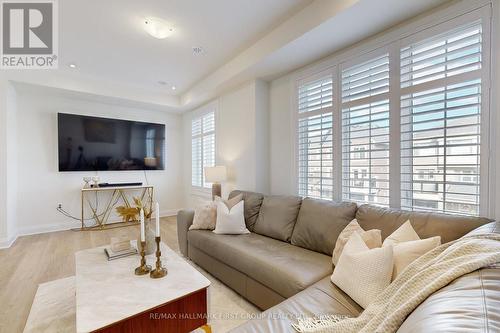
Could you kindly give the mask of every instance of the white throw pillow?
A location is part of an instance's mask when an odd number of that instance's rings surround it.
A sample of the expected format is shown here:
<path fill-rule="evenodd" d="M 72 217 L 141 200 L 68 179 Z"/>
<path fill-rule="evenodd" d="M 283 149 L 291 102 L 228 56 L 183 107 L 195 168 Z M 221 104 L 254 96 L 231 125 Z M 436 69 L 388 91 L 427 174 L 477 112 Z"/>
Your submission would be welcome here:
<path fill-rule="evenodd" d="M 394 262 L 394 266 L 392 279 L 394 280 L 408 265 L 422 255 L 440 245 L 441 245 L 441 237 L 437 236 L 421 240 L 420 238 L 413 228 L 409 220 L 408 220 L 383 241 L 383 247 L 393 247 Z"/>
<path fill-rule="evenodd" d="M 403 242 L 392 245 L 394 255 L 394 259 L 393 280 L 412 262 L 424 254 L 438 246 L 441 245 L 441 239 L 440 235 L 435 237 L 425 239 Z"/>
<path fill-rule="evenodd" d="M 214 230 L 216 223 L 216 216 L 217 208 L 215 202 L 209 202 L 205 204 L 196 208 L 195 207 L 195 211 L 192 225 L 189 228 L 189 230 L 194 230 L 198 229 L 203 230 Z"/>
<path fill-rule="evenodd" d="M 363 240 L 370 249 L 382 246 L 381 235 L 381 230 L 375 229 L 369 230 L 367 231 L 363 230 L 357 221 L 357 219 L 353 219 L 343 230 L 338 237 L 335 246 L 332 256 L 332 261 L 334 265 L 337 265 L 339 259 L 345 245 L 349 239 L 352 234 L 356 232 L 360 234 Z"/>
<path fill-rule="evenodd" d="M 240 194 L 230 199 L 225 200 L 218 196 L 215 196 L 214 200 L 215 202 L 219 201 L 223 201 L 230 210 L 234 205 L 235 205 L 242 200 L 243 200 L 243 194 Z"/>
<path fill-rule="evenodd" d="M 216 202 L 217 207 L 217 211 L 216 226 L 213 232 L 217 234 L 247 234 L 251 232 L 246 228 L 244 217 L 244 201 L 241 201 L 235 204 L 230 210 L 225 203 L 221 201 Z"/>
<path fill-rule="evenodd" d="M 345 245 L 341 255 L 331 277 L 331 281 L 335 284 L 361 306 L 365 308 L 391 283 L 391 279 L 393 267 L 393 251 L 392 246 L 370 249 L 368 247 L 358 233 L 354 232 Z"/>
<path fill-rule="evenodd" d="M 384 246 L 391 245 L 397 243 L 416 240 L 420 240 L 420 238 L 413 228 L 409 220 L 408 220 L 396 230 L 384 240 L 383 245 Z"/>

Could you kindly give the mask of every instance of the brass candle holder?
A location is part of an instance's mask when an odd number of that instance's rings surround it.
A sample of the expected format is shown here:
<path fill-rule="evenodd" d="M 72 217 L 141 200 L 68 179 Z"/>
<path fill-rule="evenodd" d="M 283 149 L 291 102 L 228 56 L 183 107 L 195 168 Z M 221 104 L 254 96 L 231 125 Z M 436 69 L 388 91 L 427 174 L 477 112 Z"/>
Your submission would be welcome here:
<path fill-rule="evenodd" d="M 140 242 L 141 246 L 140 251 L 141 258 L 141 262 L 140 266 L 135 269 L 135 274 L 138 275 L 143 275 L 148 274 L 151 270 L 151 266 L 146 264 L 145 253 L 145 248 L 146 244 L 145 240 Z"/>
<path fill-rule="evenodd" d="M 150 277 L 155 279 L 157 278 L 161 278 L 167 275 L 167 269 L 163 267 L 162 266 L 161 257 L 160 242 L 160 238 L 158 235 L 155 239 L 157 247 L 156 254 L 156 259 L 157 257 L 156 264 L 156 268 L 150 272 Z"/>

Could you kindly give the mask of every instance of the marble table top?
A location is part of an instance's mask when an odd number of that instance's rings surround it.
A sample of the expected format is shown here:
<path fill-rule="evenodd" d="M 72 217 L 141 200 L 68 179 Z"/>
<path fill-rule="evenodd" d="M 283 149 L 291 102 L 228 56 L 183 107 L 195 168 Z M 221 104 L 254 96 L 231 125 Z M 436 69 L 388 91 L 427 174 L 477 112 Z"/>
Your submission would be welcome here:
<path fill-rule="evenodd" d="M 149 275 L 138 276 L 134 274 L 134 270 L 140 263 L 140 256 L 138 255 L 108 261 L 103 247 L 95 248 L 75 253 L 76 269 L 76 326 L 78 333 L 84 333 L 93 331 L 158 306 L 172 301 L 210 286 L 210 281 L 166 245 L 161 243 L 162 258 L 163 266 L 167 268 L 168 272 L 167 276 L 159 279 L 151 279 Z M 147 256 L 147 264 L 153 267 L 156 260 L 154 254 Z"/>

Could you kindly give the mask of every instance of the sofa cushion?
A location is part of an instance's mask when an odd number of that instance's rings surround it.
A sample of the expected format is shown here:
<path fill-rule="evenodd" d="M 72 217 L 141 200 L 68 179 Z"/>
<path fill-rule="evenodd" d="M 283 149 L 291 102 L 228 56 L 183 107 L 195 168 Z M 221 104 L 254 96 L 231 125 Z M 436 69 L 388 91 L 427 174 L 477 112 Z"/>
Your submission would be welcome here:
<path fill-rule="evenodd" d="M 302 200 L 300 197 L 294 196 L 265 196 L 261 207 L 257 221 L 254 227 L 254 232 L 259 234 L 280 240 L 290 242 L 301 204 Z"/>
<path fill-rule="evenodd" d="M 293 295 L 332 273 L 331 257 L 291 245 L 291 244 L 253 233 L 244 235 L 217 235 L 209 231 L 201 230 L 188 231 L 188 238 L 189 244 L 252 278 L 273 290 L 282 296 L 287 298 Z"/>
<path fill-rule="evenodd" d="M 421 238 L 427 238 L 435 236 L 441 236 L 441 241 L 443 244 L 461 237 L 476 228 L 491 221 L 490 219 L 478 217 L 470 217 L 454 215 L 422 212 L 413 212 L 396 210 L 368 205 L 361 205 L 356 212 L 356 218 L 361 227 L 366 230 L 373 229 L 380 229 L 382 232 L 382 238 L 384 239 L 401 226 L 405 222 L 409 219 L 414 229 Z"/>
<path fill-rule="evenodd" d="M 337 239 L 339 235 L 342 231 L 355 217 L 357 207 L 355 203 L 341 202 L 335 202 L 309 198 L 304 198 L 302 203 L 291 240 L 292 244 L 331 256 Z"/>
<path fill-rule="evenodd" d="M 245 222 L 249 230 L 252 231 L 257 220 L 262 203 L 264 195 L 259 193 L 254 192 L 234 190 L 229 195 L 229 200 L 241 194 L 243 196 L 244 204 L 244 212 Z"/>
<path fill-rule="evenodd" d="M 250 320 L 242 325 L 230 331 L 232 333 L 250 333 L 275 332 L 296 333 L 291 324 L 295 322 L 297 317 L 312 317 L 331 314 L 342 314 L 356 317 L 361 313 L 362 309 L 351 299 L 339 289 L 331 283 L 328 276 L 303 291 L 264 312 L 256 319 Z"/>

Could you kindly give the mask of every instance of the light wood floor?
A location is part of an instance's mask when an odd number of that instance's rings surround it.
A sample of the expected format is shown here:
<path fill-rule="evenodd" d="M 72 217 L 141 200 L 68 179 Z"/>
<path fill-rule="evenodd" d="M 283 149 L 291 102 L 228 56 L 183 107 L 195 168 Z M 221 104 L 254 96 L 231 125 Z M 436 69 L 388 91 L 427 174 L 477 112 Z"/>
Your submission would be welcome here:
<path fill-rule="evenodd" d="M 75 275 L 74 253 L 80 250 L 109 244 L 110 236 L 126 235 L 133 239 L 137 238 L 139 230 L 136 226 L 98 231 L 65 231 L 19 237 L 10 249 L 0 250 L 0 333 L 15 333 L 23 331 L 38 284 Z M 178 250 L 175 217 L 162 218 L 162 240 L 174 250 Z"/>

